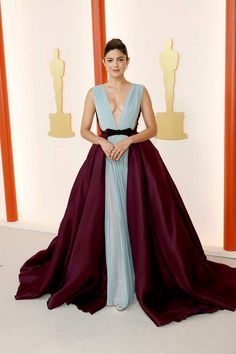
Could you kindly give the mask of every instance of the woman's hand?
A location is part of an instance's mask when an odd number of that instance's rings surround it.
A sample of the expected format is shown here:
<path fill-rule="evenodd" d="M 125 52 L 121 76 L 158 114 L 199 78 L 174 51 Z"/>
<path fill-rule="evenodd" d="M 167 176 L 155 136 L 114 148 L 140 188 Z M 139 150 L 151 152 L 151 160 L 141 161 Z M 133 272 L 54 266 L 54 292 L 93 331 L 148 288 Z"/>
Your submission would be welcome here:
<path fill-rule="evenodd" d="M 113 144 L 114 148 L 111 150 L 110 155 L 110 159 L 115 160 L 119 160 L 124 153 L 129 147 L 131 145 L 131 141 L 129 138 L 129 137 L 120 141 L 115 144 Z"/>
<path fill-rule="evenodd" d="M 104 138 L 102 138 L 101 142 L 100 140 L 100 145 L 102 149 L 108 158 L 110 158 L 110 155 L 114 148 L 114 145 L 106 139 Z"/>

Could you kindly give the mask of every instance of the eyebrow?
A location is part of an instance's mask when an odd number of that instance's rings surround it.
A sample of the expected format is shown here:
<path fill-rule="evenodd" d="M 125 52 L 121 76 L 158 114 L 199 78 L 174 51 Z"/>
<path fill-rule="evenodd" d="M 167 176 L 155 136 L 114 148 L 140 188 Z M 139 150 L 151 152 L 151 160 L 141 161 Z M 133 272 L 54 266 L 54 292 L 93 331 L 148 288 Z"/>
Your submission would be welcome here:
<path fill-rule="evenodd" d="M 126 57 L 124 56 L 121 56 L 117 57 L 117 59 Z M 107 59 L 114 59 L 111 57 L 107 57 Z"/>

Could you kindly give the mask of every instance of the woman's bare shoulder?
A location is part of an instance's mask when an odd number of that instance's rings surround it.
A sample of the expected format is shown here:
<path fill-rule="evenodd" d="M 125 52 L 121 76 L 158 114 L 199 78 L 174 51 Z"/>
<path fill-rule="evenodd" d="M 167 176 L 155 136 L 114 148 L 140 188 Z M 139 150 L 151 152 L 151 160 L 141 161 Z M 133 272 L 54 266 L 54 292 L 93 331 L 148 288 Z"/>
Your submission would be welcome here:
<path fill-rule="evenodd" d="M 145 90 L 146 88 L 144 84 L 140 83 L 132 83 L 135 85 L 138 87 L 139 87 L 140 90 Z"/>
<path fill-rule="evenodd" d="M 94 98 L 95 93 L 94 92 L 97 86 L 98 85 L 94 86 L 93 86 L 88 89 L 86 94 L 85 101 L 86 102 L 89 104 L 92 104 L 94 107 L 95 101 L 95 96 Z"/>
<path fill-rule="evenodd" d="M 99 85 L 95 85 L 89 88 L 87 92 L 87 96 L 93 97 L 93 93 L 97 91 L 96 90 L 100 88 L 102 86 L 100 83 Z"/>

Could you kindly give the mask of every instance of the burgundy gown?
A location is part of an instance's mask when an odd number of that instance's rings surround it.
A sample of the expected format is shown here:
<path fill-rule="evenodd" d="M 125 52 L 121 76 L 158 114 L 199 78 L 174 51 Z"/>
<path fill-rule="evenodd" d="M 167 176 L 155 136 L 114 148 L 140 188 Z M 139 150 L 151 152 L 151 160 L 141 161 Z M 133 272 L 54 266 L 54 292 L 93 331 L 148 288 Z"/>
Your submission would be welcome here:
<path fill-rule="evenodd" d="M 128 152 L 127 192 L 126 197 L 128 226 L 135 274 L 135 292 L 139 303 L 144 311 L 157 326 L 165 325 L 173 321 L 180 321 L 195 314 L 210 313 L 223 309 L 234 311 L 236 307 L 236 269 L 226 265 L 207 260 L 195 229 L 179 193 L 158 151 L 151 140 L 130 145 Z M 107 298 L 107 273 L 105 253 L 104 221 L 105 201 L 105 175 L 106 157 L 100 146 L 93 143 L 86 158 L 76 177 L 69 196 L 68 203 L 57 234 L 50 243 L 47 249 L 41 250 L 25 262 L 20 269 L 19 279 L 20 283 L 15 298 L 16 300 L 37 298 L 45 294 L 51 294 L 46 303 L 49 310 L 64 304 L 75 304 L 78 309 L 92 314 L 106 306 Z M 111 136 L 136 134 L 140 110 L 135 128 L 101 130 L 104 138 Z"/>

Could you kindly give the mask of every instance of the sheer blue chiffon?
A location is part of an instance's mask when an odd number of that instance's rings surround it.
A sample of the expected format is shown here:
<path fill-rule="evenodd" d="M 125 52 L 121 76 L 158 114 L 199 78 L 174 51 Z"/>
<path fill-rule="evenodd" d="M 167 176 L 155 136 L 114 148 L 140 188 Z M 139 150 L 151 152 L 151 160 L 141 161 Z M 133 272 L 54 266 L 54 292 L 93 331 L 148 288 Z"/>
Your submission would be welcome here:
<path fill-rule="evenodd" d="M 126 196 L 127 186 L 128 158 L 128 149 L 119 160 L 110 160 L 106 157 L 105 184 L 105 238 L 106 254 L 107 276 L 107 306 L 119 305 L 125 308 L 133 302 L 135 290 L 135 278 L 127 219 Z M 135 128 L 140 109 L 141 97 L 142 97 L 143 85 L 132 83 L 126 97 L 118 126 L 116 125 L 107 94 L 103 85 L 94 86 L 93 91 L 97 115 L 99 120 L 99 124 L 102 130 L 109 128 L 114 129 L 118 129 Z M 114 135 L 107 138 L 110 142 L 115 143 L 128 137 L 124 135 Z"/>

